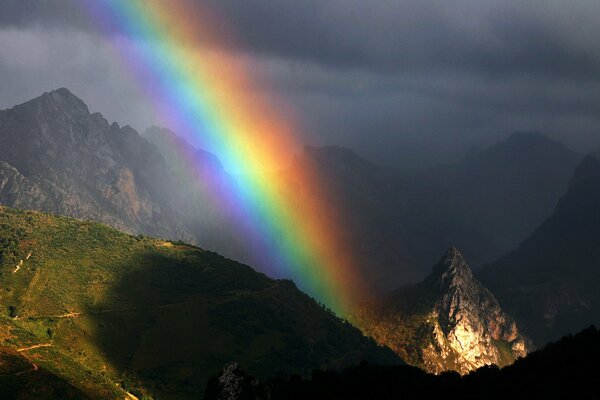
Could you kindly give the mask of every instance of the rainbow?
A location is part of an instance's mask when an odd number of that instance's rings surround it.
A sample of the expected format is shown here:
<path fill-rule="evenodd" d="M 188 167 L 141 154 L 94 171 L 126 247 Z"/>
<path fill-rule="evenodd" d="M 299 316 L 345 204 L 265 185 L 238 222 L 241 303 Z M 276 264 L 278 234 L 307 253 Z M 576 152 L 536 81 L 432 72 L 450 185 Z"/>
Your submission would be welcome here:
<path fill-rule="evenodd" d="M 260 250 L 277 268 L 276 275 L 289 277 L 303 290 L 340 315 L 345 315 L 349 307 L 362 291 L 353 266 L 351 254 L 343 245 L 340 237 L 343 227 L 324 215 L 334 215 L 335 205 L 319 203 L 318 199 L 328 198 L 315 170 L 305 157 L 298 157 L 290 173 L 280 174 L 274 171 L 290 164 L 290 155 L 300 148 L 293 124 L 283 118 L 277 106 L 264 95 L 260 81 L 252 78 L 247 61 L 224 50 L 235 36 L 223 17 L 199 2 L 150 0 L 90 0 L 83 3 L 92 21 L 107 30 L 120 58 L 154 104 L 163 122 L 189 141 L 215 153 L 228 171 L 237 172 L 235 183 L 211 182 L 211 177 L 202 177 L 222 206 L 234 209 L 245 219 L 240 222 L 245 234 L 261 237 L 265 248 Z M 313 194 L 310 199 L 290 196 L 292 182 L 303 186 L 304 192 Z"/>

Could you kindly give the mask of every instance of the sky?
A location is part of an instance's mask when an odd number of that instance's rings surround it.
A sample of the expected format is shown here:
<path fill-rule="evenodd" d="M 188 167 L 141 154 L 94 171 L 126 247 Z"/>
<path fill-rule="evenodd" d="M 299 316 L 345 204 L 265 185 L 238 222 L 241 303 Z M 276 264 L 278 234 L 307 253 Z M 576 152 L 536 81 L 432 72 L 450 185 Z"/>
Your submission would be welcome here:
<path fill-rule="evenodd" d="M 210 4 L 230 27 L 218 50 L 245 61 L 261 94 L 276 99 L 271 103 L 298 125 L 303 143 L 320 146 L 334 144 L 349 147 L 378 164 L 405 167 L 424 166 L 457 160 L 471 147 L 489 146 L 516 131 L 537 130 L 581 152 L 600 148 L 600 30 L 600 2 L 593 0 L 554 1 L 416 0 L 196 0 Z M 160 122 L 148 100 L 124 67 L 115 60 L 111 42 L 117 39 L 110 29 L 99 31 L 75 0 L 2 0 L 0 7 L 0 110 L 60 87 L 66 87 L 109 120 L 131 125 L 139 131 Z"/>

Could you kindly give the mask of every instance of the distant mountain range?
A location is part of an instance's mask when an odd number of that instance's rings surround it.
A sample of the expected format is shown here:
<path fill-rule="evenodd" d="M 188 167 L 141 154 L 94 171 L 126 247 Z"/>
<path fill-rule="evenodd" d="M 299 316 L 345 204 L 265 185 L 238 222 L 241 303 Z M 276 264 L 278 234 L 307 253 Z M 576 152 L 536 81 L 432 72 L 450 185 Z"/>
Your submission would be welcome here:
<path fill-rule="evenodd" d="M 590 155 L 578 166 L 570 182 L 567 194 L 560 199 L 554 213 L 543 223 L 516 249 L 482 269 L 478 276 L 497 296 L 501 302 L 538 344 L 542 344 L 560 337 L 566 333 L 576 331 L 592 323 L 600 323 L 600 271 L 598 267 L 600 258 L 600 162 L 596 156 Z"/>
<path fill-rule="evenodd" d="M 460 162 L 422 170 L 397 170 L 379 166 L 342 147 L 308 147 L 287 167 L 278 172 L 277 181 L 287 181 L 280 195 L 331 204 L 320 218 L 344 222 L 341 234 L 344 246 L 352 255 L 365 285 L 373 295 L 370 307 L 362 310 L 356 324 L 410 362 L 434 372 L 450 368 L 464 373 L 487 363 L 507 364 L 530 349 L 525 334 L 539 345 L 600 320 L 597 270 L 600 228 L 597 206 L 600 202 L 600 161 L 594 156 L 585 157 L 538 133 L 522 131 L 487 149 L 471 152 Z M 107 122 L 99 113 L 91 113 L 83 102 L 66 89 L 59 89 L 0 113 L 0 204 L 101 222 L 126 232 L 188 242 L 255 266 L 258 270 L 265 265 L 253 264 L 256 241 L 238 230 L 236 210 L 222 209 L 206 181 L 230 182 L 236 178 L 225 171 L 215 155 L 193 147 L 167 128 L 151 127 L 141 135 L 129 127 Z M 300 369 L 335 360 L 348 349 L 319 348 L 319 354 L 304 363 L 307 343 L 284 343 L 281 352 L 262 347 L 246 359 L 235 356 L 242 361 L 258 358 L 271 365 L 291 365 Z M 294 171 L 307 160 L 316 169 L 326 197 L 316 199 Z M 7 272 L 21 250 L 20 240 L 8 238 L 3 259 L 5 283 L 15 277 Z M 300 295 L 293 285 L 264 278 L 283 296 L 267 300 L 275 304 Z M 349 343 L 363 343 L 360 334 L 331 316 L 336 334 L 349 336 Z M 476 278 L 457 251 L 445 257 L 429 276 L 430 267 L 449 246 L 458 246 L 473 266 Z M 286 310 L 302 317 L 320 313 L 307 299 Z M 171 299 L 175 286 L 166 288 L 142 275 L 139 281 Z M 159 337 L 140 329 L 138 340 L 158 349 Z M 12 290 L 1 294 L 0 301 L 29 301 L 21 292 Z M 103 272 L 89 277 L 98 289 L 111 282 Z M 83 302 L 71 296 L 64 304 L 95 305 L 95 293 Z M 155 358 L 148 374 L 136 377 L 156 385 L 150 370 L 164 366 Z M 252 295 L 240 303 L 253 316 Z M 233 347 L 243 354 L 248 343 L 237 339 Z M 128 359 L 119 358 L 117 365 L 138 370 Z M 216 356 L 205 361 L 213 368 L 225 360 Z M 21 306 L 6 303 L 10 314 L 19 314 Z M 458 337 L 468 330 L 469 345 L 462 346 Z M 303 332 L 310 342 L 329 339 Z M 64 282 L 41 283 L 40 292 Z M 278 331 L 269 339 L 278 343 L 285 334 Z M 267 329 L 259 324 L 246 327 L 251 332 Z M 38 332 L 30 325 L 18 327 L 25 332 Z M 229 278 L 217 277 L 213 284 L 217 286 Z M 89 326 L 76 328 L 86 332 L 96 331 Z M 60 242 L 66 252 L 76 251 Z M 277 320 L 288 329 L 289 321 Z M 141 243 L 154 242 L 139 236 Z M 245 318 L 228 309 L 235 318 Z M 129 326 L 123 320 L 114 325 Z"/>
<path fill-rule="evenodd" d="M 504 313 L 494 295 L 475 278 L 461 253 L 455 248 L 450 248 L 431 273 L 423 282 L 403 288 L 380 300 L 364 304 L 356 308 L 351 319 L 367 335 L 374 338 L 378 343 L 390 347 L 406 361 L 429 372 L 438 374 L 444 371 L 451 370 L 464 374 L 486 365 L 506 366 L 513 363 L 516 358 L 523 357 L 531 350 L 531 346 L 520 332 L 513 318 Z"/>
<path fill-rule="evenodd" d="M 420 281 L 436 261 L 436 256 L 452 245 L 459 247 L 475 267 L 494 260 L 514 248 L 551 214 L 556 201 L 566 191 L 568 180 L 582 156 L 538 133 L 518 133 L 491 148 L 472 153 L 461 162 L 418 171 L 396 170 L 381 167 L 358 156 L 350 150 L 338 147 L 307 147 L 299 157 L 309 158 L 317 170 L 328 198 L 311 200 L 336 204 L 336 215 L 325 214 L 321 217 L 345 221 L 342 238 L 360 266 L 365 284 L 376 293 L 384 293 L 406 283 Z M 182 240 L 207 247 L 238 260 L 254 263 L 253 245 L 236 230 L 236 212 L 221 209 L 202 178 L 208 174 L 214 179 L 232 179 L 214 155 L 194 148 L 167 129 L 154 127 L 140 135 L 131 128 L 108 123 L 99 113 L 91 113 L 82 101 L 65 89 L 59 89 L 8 110 L 0 111 L 0 204 L 95 220 L 129 232 Z M 289 182 L 286 195 L 313 197 L 315 193 L 305 192 L 303 182 L 294 182 L 293 164 L 279 173 Z"/>
<path fill-rule="evenodd" d="M 492 261 L 514 248 L 551 214 L 558 199 L 565 193 L 570 177 L 582 156 L 538 133 L 516 133 L 503 142 L 469 156 L 457 164 L 443 165 L 428 170 L 408 171 L 383 168 L 361 158 L 350 150 L 337 147 L 307 148 L 302 157 L 309 157 L 321 172 L 321 178 L 332 198 L 321 200 L 339 205 L 339 219 L 346 222 L 345 239 L 363 268 L 362 275 L 375 292 L 386 293 L 405 283 L 419 281 L 427 275 L 430 267 L 436 263 L 436 257 L 452 245 L 458 246 L 476 267 Z M 294 196 L 302 195 L 302 185 L 297 185 Z"/>

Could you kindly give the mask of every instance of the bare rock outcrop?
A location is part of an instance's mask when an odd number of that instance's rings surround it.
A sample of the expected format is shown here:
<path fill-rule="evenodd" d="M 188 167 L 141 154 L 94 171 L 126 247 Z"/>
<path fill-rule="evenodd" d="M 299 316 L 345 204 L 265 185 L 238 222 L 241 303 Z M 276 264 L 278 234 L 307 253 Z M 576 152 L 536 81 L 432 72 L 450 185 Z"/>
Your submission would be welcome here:
<path fill-rule="evenodd" d="M 514 319 L 504 312 L 494 295 L 477 280 L 460 252 L 452 246 L 435 267 L 432 274 L 419 284 L 398 291 L 382 301 L 361 306 L 353 315 L 354 320 L 364 333 L 371 336 L 379 343 L 388 346 L 407 361 L 434 373 L 439 373 L 446 370 L 453 370 L 463 374 L 483 366 L 493 364 L 502 366 L 512 363 L 516 358 L 525 356 L 530 348 L 525 337 L 521 334 Z"/>

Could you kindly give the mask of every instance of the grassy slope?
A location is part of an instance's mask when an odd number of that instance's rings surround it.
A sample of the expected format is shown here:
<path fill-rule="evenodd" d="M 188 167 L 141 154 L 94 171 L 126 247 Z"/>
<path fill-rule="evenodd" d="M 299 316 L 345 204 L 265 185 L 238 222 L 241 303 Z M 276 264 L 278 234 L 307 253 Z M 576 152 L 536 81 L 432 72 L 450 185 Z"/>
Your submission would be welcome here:
<path fill-rule="evenodd" d="M 87 399 L 88 397 L 80 390 L 37 365 L 33 355 L 25 354 L 20 353 L 12 349 L 0 347 L 0 398 L 5 399 L 19 399 L 21 400 L 54 398 L 59 399 Z"/>
<path fill-rule="evenodd" d="M 122 397 L 124 393 L 116 383 L 136 394 L 148 393 L 163 398 L 188 398 L 202 393 L 206 379 L 228 361 L 235 360 L 250 372 L 259 376 L 269 376 L 281 371 L 306 372 L 313 368 L 347 364 L 366 358 L 393 361 L 393 355 L 362 336 L 357 330 L 328 313 L 289 282 L 273 280 L 245 266 L 192 246 L 127 235 L 99 224 L 0 207 L 0 330 L 0 344 L 16 349 L 38 344 L 51 345 L 29 351 L 41 366 L 87 393 L 101 398 Z M 24 260 L 18 271 L 13 273 L 20 260 Z"/>

